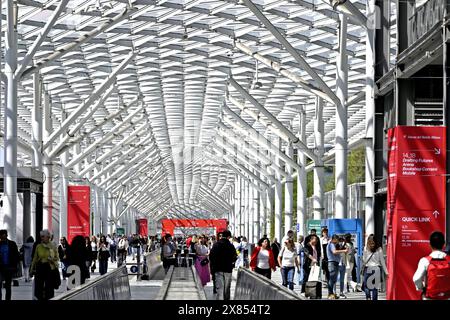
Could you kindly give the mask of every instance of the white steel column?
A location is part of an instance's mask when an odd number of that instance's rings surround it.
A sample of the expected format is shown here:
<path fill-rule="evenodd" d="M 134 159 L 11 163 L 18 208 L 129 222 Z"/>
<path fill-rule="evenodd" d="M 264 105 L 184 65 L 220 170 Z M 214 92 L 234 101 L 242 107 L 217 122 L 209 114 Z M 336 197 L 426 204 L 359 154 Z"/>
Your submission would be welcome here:
<path fill-rule="evenodd" d="M 92 186 L 94 196 L 93 207 L 93 211 L 92 211 L 94 218 L 93 217 L 94 223 L 93 234 L 95 235 L 100 234 L 101 230 L 101 218 L 100 214 L 99 195 L 99 191 L 97 186 L 93 185 Z"/>
<path fill-rule="evenodd" d="M 43 153 L 43 171 L 44 175 L 43 194 L 43 229 L 51 229 L 52 225 L 53 203 L 53 185 L 52 181 L 53 177 L 53 165 L 52 160 L 48 156 L 48 154 L 45 150 Z M 44 91 L 44 106 L 43 110 L 44 116 L 44 123 L 43 140 L 46 141 L 51 134 L 53 130 L 53 126 L 52 124 L 50 99 L 48 93 Z"/>
<path fill-rule="evenodd" d="M 81 147 L 79 143 L 77 143 L 72 147 L 73 151 L 74 159 L 81 151 Z M 74 167 L 75 172 L 78 174 L 81 170 L 81 163 L 77 163 Z"/>
<path fill-rule="evenodd" d="M 336 188 L 335 205 L 335 218 L 345 218 L 347 215 L 347 148 L 347 109 L 346 109 L 348 78 L 348 61 L 346 49 L 347 29 L 347 17 L 343 14 L 339 14 L 340 21 L 339 38 L 339 53 L 336 64 L 337 69 L 336 90 L 336 94 L 340 101 L 340 104 L 336 106 L 336 123 L 335 162 L 335 184 Z"/>
<path fill-rule="evenodd" d="M 5 73 L 7 81 L 6 102 L 4 113 L 4 185 L 3 204 L 4 220 L 3 218 L 4 227 L 8 232 L 9 239 L 16 241 L 17 217 L 17 111 L 17 101 L 18 97 L 17 92 L 17 86 L 18 82 L 15 74 L 17 67 L 17 21 L 15 21 L 15 10 L 18 10 L 16 1 L 8 0 L 7 3 L 6 21 L 7 27 L 6 31 L 5 54 Z"/>
<path fill-rule="evenodd" d="M 366 134 L 365 161 L 365 235 L 375 234 L 375 220 L 373 208 L 374 186 L 374 173 L 375 165 L 374 142 L 374 121 L 375 107 L 374 94 L 375 64 L 375 25 L 377 17 L 376 16 L 375 0 L 367 0 L 367 16 L 372 18 L 370 21 L 373 25 L 368 25 L 366 37 L 366 122 L 365 126 Z"/>
<path fill-rule="evenodd" d="M 249 201 L 248 220 L 248 235 L 247 239 L 249 243 L 253 238 L 254 232 L 254 212 L 255 208 L 254 201 L 254 190 L 253 186 L 250 186 L 249 189 Z"/>
<path fill-rule="evenodd" d="M 244 224 L 245 204 L 245 180 L 240 176 L 239 175 L 240 181 L 240 202 L 239 221 L 239 227 L 238 234 L 235 236 L 239 236 L 243 235 L 244 231 Z"/>
<path fill-rule="evenodd" d="M 277 238 L 277 241 L 280 242 L 282 238 L 282 192 L 281 175 L 278 173 L 276 173 L 275 194 L 275 238 Z M 276 145 L 280 153 L 282 152 L 281 148 L 281 144 L 282 142 L 281 138 L 276 138 Z M 277 157 L 276 159 L 276 163 L 280 168 L 281 166 L 281 162 L 279 157 Z"/>
<path fill-rule="evenodd" d="M 232 234 L 235 236 L 238 230 L 238 218 L 240 207 L 240 177 L 236 175 L 235 178 L 235 185 L 234 192 L 235 190 L 234 205 L 233 224 Z"/>
<path fill-rule="evenodd" d="M 60 199 L 59 222 L 59 231 L 60 237 L 68 235 L 67 228 L 68 211 L 67 207 L 68 201 L 68 191 L 69 175 L 69 171 L 66 165 L 69 160 L 69 150 L 67 149 L 60 157 L 61 162 L 60 177 Z M 62 122 L 67 118 L 67 113 L 62 109 Z"/>
<path fill-rule="evenodd" d="M 32 141 L 31 141 L 33 152 L 32 162 L 32 166 L 41 172 L 42 172 L 42 145 L 43 141 L 42 120 L 42 92 L 41 83 L 40 79 L 39 74 L 33 74 L 33 85 L 34 89 L 33 96 L 34 103 L 32 111 Z"/>
<path fill-rule="evenodd" d="M 270 239 L 272 242 L 272 238 L 276 235 L 272 234 L 271 233 L 272 223 L 272 219 L 274 216 L 275 196 L 275 188 L 268 188 L 267 191 L 266 203 L 267 209 L 267 215 L 265 223 L 266 223 L 266 227 L 267 235 Z M 272 177 L 275 178 L 275 173 L 274 175 L 273 170 L 271 170 L 272 174 Z"/>
<path fill-rule="evenodd" d="M 248 233 L 246 237 L 248 242 L 251 242 L 254 236 L 255 231 L 254 228 L 254 223 L 255 211 L 256 207 L 254 203 L 254 197 L 255 189 L 253 186 L 249 186 L 249 190 L 248 199 L 249 203 L 248 216 Z M 249 143 L 245 141 L 245 149 L 241 151 L 244 153 L 246 162 L 248 163 L 252 160 L 249 160 L 248 153 Z M 253 172 L 253 171 L 250 166 L 248 166 L 248 170 L 256 174 L 257 176 L 257 172 Z M 244 167 L 247 167 L 247 164 L 243 164 Z"/>
<path fill-rule="evenodd" d="M 252 243 L 257 243 L 260 237 L 261 237 L 260 218 L 260 192 L 256 189 L 254 189 L 254 194 L 253 192 L 254 197 L 254 201 L 253 210 L 254 213 L 253 218 L 254 223 L 253 226 L 253 236 Z"/>
<path fill-rule="evenodd" d="M 255 188 L 254 193 L 254 231 L 252 243 L 256 244 L 261 237 L 261 207 L 260 196 L 261 192 Z M 260 174 L 260 173 L 255 171 L 255 173 L 258 177 L 263 178 Z M 258 166 L 259 165 L 263 164 L 259 161 L 258 162 Z"/>
<path fill-rule="evenodd" d="M 301 168 L 298 173 L 297 178 L 297 222 L 299 225 L 299 230 L 298 235 L 306 235 L 305 231 L 306 223 L 306 219 L 305 219 L 307 212 L 306 213 L 307 207 L 307 183 L 306 160 L 306 156 L 302 153 L 298 153 L 298 158 L 297 160 Z M 301 110 L 299 115 L 300 125 L 300 140 L 306 142 L 306 113 L 303 106 L 301 106 Z"/>
<path fill-rule="evenodd" d="M 293 167 L 286 163 L 286 170 L 288 174 L 286 178 L 285 187 L 285 215 L 284 230 L 283 234 L 286 234 L 287 230 L 292 230 L 293 214 L 293 180 L 292 176 L 293 172 Z M 293 151 L 292 142 L 289 142 L 286 146 L 285 153 L 291 158 L 293 158 L 294 153 Z M 299 149 L 298 154 L 302 154 Z"/>
<path fill-rule="evenodd" d="M 324 153 L 324 134 L 323 111 L 323 102 L 321 98 L 316 98 L 316 112 L 314 125 L 315 137 L 315 145 L 317 150 L 317 154 L 319 159 L 315 164 L 314 169 L 314 194 L 313 198 L 314 202 L 314 219 L 322 219 L 326 218 L 324 215 L 324 167 L 322 158 Z"/>
<path fill-rule="evenodd" d="M 108 211 L 107 200 L 107 196 L 106 192 L 102 189 L 99 189 L 101 197 L 101 233 L 106 236 L 107 235 L 108 227 Z"/>
<path fill-rule="evenodd" d="M 247 181 L 245 181 L 245 190 L 244 201 L 245 205 L 244 222 L 244 231 L 243 236 L 247 237 L 248 239 L 249 235 L 249 221 L 250 201 L 250 183 Z"/>

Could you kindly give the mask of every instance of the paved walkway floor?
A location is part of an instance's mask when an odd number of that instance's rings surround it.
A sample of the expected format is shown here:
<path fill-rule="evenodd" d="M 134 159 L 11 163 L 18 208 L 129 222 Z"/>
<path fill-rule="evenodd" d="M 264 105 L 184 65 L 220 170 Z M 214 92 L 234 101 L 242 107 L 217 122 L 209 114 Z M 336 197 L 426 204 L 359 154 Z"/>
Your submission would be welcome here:
<path fill-rule="evenodd" d="M 32 292 L 33 282 L 25 282 L 25 278 L 23 277 L 18 279 L 19 285 L 18 287 L 12 287 L 12 300 L 33 300 Z M 55 297 L 65 292 L 67 287 L 66 284 L 66 280 L 61 280 L 61 285 L 59 289 L 55 290 Z M 88 279 L 86 283 L 95 279 L 100 276 L 98 262 L 97 260 L 97 267 L 95 271 L 90 275 L 90 279 Z M 109 261 L 108 264 L 108 272 L 111 272 L 117 268 L 117 263 L 113 263 Z M 134 262 L 131 255 L 127 257 L 127 263 L 131 263 Z M 132 282 L 132 278 L 137 278 L 132 276 L 130 278 L 130 287 Z M 3 299 L 5 295 L 5 290 L 3 289 Z M 61 271 L 60 269 L 60 274 L 62 274 Z M 132 292 L 133 295 L 133 289 Z"/>

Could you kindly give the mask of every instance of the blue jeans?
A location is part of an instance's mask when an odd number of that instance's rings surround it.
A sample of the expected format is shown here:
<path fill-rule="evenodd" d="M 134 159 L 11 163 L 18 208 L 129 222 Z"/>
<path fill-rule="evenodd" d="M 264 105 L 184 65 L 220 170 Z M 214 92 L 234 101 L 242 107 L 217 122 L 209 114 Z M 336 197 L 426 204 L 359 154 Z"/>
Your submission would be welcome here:
<path fill-rule="evenodd" d="M 294 288 L 294 279 L 295 267 L 282 267 L 281 270 L 283 285 L 283 286 L 287 287 L 291 290 L 295 289 Z"/>
<path fill-rule="evenodd" d="M 337 281 L 338 274 L 339 270 L 338 262 L 328 261 L 328 269 L 329 273 L 328 284 L 328 291 L 329 295 L 332 294 L 334 294 L 334 288 Z"/>
<path fill-rule="evenodd" d="M 344 265 L 339 265 L 339 274 L 340 288 L 340 292 L 341 294 L 345 292 L 346 291 L 345 284 L 345 278 L 346 266 Z"/>
<path fill-rule="evenodd" d="M 367 285 L 367 281 L 369 277 L 375 273 L 375 270 L 367 271 L 367 268 L 364 272 L 364 280 L 363 285 L 366 296 L 366 299 L 373 300 L 378 300 L 378 289 L 376 288 L 372 289 L 368 289 Z M 372 297 L 371 295 L 372 293 Z"/>

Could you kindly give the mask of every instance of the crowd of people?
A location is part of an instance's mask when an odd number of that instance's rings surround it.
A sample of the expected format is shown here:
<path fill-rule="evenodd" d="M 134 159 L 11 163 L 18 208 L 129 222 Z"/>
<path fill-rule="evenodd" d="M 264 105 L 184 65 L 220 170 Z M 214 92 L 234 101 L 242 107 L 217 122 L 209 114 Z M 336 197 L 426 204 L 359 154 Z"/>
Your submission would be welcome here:
<path fill-rule="evenodd" d="M 159 244 L 156 237 L 148 237 L 136 234 L 125 236 L 120 236 L 116 234 L 86 237 L 79 235 L 74 237 L 70 244 L 65 236 L 61 237 L 58 246 L 54 241 L 52 233 L 48 230 L 39 231 L 40 238 L 35 241 L 32 236 L 28 237 L 24 244 L 19 249 L 16 243 L 8 239 L 7 230 L 0 230 L 0 284 L 4 283 L 6 300 L 11 300 L 12 292 L 11 288 L 13 280 L 17 275 L 23 276 L 25 283 L 33 280 L 33 299 L 42 300 L 48 300 L 54 297 L 55 290 L 59 288 L 64 280 L 70 276 L 67 271 L 69 267 L 73 265 L 78 266 L 80 273 L 80 284 L 84 284 L 98 268 L 99 275 L 105 275 L 108 271 L 108 263 L 117 263 L 117 268 L 125 263 L 128 255 L 135 261 L 137 255 L 156 249 Z M 2 298 L 2 290 L 0 290 L 0 301 Z"/>
<path fill-rule="evenodd" d="M 186 240 L 179 238 L 174 240 L 170 234 L 165 235 L 162 247 L 161 256 L 166 273 L 171 265 L 178 265 L 180 256 L 176 253 L 185 250 L 192 258 L 204 287 L 209 281 L 213 281 L 213 289 L 217 299 L 230 299 L 231 276 L 233 269 L 241 267 L 247 268 L 271 280 L 273 272 L 280 270 L 283 285 L 293 291 L 295 285 L 301 286 L 301 292 L 307 297 L 318 299 L 322 298 L 321 288 L 324 279 L 328 292 L 328 299 L 347 298 L 348 292 L 363 291 L 367 300 L 377 300 L 379 292 L 384 289 L 389 275 L 386 264 L 384 251 L 377 242 L 374 235 L 368 235 L 360 262 L 351 234 L 329 236 L 327 228 L 323 228 L 319 236 L 314 228 L 306 237 L 298 236 L 297 242 L 294 242 L 294 232 L 290 230 L 279 244 L 276 238 L 271 242 L 265 234 L 253 249 L 245 237 L 233 237 L 228 230 L 218 234 L 218 238 L 205 236 L 189 236 Z M 419 268 L 414 277 L 415 286 L 420 290 L 426 285 L 426 269 L 431 260 L 425 257 L 419 264 Z M 436 235 L 432 235 L 430 242 L 433 252 L 431 256 L 435 258 L 442 258 L 446 255 L 442 250 L 445 242 L 442 233 L 437 241 Z M 336 289 L 339 280 L 339 294 Z M 359 265 L 359 278 L 357 271 Z M 367 285 L 370 280 L 372 285 Z"/>
<path fill-rule="evenodd" d="M 346 298 L 346 294 L 351 291 L 364 291 L 367 300 L 377 300 L 379 292 L 389 276 L 382 247 L 378 244 L 373 234 L 368 236 L 359 267 L 359 282 L 357 275 L 357 253 L 350 234 L 329 236 L 327 228 L 322 228 L 320 237 L 313 228 L 307 237 L 299 236 L 296 243 L 294 239 L 294 232 L 290 229 L 279 244 L 276 238 L 271 242 L 265 234 L 254 247 L 245 237 L 233 237 L 229 230 L 218 233 L 217 237 L 204 235 L 190 235 L 185 238 L 165 234 L 162 239 L 134 234 L 129 236 L 109 235 L 100 235 L 88 237 L 75 236 L 70 244 L 65 237 L 61 237 L 59 245 L 54 243 L 52 234 L 47 230 L 42 230 L 36 242 L 31 235 L 19 249 L 16 243 L 8 239 L 7 230 L 0 230 L 0 284 L 4 283 L 6 301 L 11 299 L 11 284 L 18 273 L 23 275 L 25 282 L 33 281 L 33 297 L 38 300 L 47 300 L 54 297 L 54 292 L 68 276 L 68 267 L 76 264 L 81 272 L 80 281 L 82 285 L 98 267 L 100 276 L 108 272 L 108 263 L 117 263 L 117 268 L 125 263 L 128 255 L 133 261 L 140 254 L 161 248 L 161 259 L 166 273 L 171 266 L 187 266 L 194 265 L 203 286 L 212 281 L 214 294 L 218 300 L 230 300 L 231 275 L 233 270 L 240 267 L 248 268 L 261 276 L 271 279 L 273 271 L 281 270 L 282 285 L 293 291 L 295 285 L 301 286 L 301 291 L 306 297 L 322 299 L 322 279 L 326 283 L 328 291 L 328 299 Z M 450 257 L 444 250 L 445 241 L 443 233 L 435 232 L 430 236 L 431 254 L 421 259 L 413 279 L 416 289 L 423 292 L 423 299 L 450 298 L 450 286 L 439 282 L 444 274 L 447 282 L 450 277 L 449 269 Z M 367 286 L 369 279 L 376 285 Z M 338 278 L 340 293 L 336 291 Z"/>

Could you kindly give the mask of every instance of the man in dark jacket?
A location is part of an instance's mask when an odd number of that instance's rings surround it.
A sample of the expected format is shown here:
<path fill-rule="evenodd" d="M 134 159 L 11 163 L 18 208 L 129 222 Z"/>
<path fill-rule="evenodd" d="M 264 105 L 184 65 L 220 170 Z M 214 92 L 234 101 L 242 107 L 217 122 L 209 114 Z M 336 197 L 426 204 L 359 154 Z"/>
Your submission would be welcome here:
<path fill-rule="evenodd" d="M 222 238 L 215 243 L 212 248 L 209 255 L 211 272 L 214 276 L 215 282 L 215 288 L 217 293 L 216 298 L 218 300 L 230 300 L 230 290 L 232 277 L 232 273 L 237 256 L 236 250 L 230 241 L 231 233 L 228 229 L 223 232 Z"/>
<path fill-rule="evenodd" d="M 5 283 L 5 287 L 6 293 L 5 300 L 11 300 L 11 292 L 12 276 L 17 272 L 17 268 L 20 258 L 19 251 L 16 243 L 6 238 L 8 237 L 7 230 L 0 230 L 0 284 Z M 2 291 L 0 286 L 0 300 L 2 300 Z"/>

